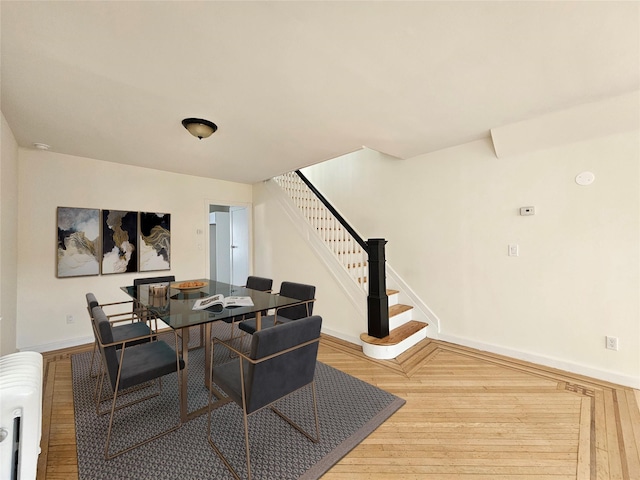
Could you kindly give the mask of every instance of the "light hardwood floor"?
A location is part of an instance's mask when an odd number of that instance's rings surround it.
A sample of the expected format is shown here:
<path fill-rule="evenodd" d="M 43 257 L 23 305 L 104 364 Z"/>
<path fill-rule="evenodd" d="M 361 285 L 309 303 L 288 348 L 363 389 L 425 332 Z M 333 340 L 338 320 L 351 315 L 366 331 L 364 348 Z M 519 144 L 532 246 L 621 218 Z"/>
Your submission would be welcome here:
<path fill-rule="evenodd" d="M 323 478 L 329 480 L 387 479 L 488 480 L 502 479 L 531 480 L 554 479 L 600 480 L 605 479 L 640 480 L 640 392 L 604 382 L 438 341 L 423 341 L 401 357 L 392 361 L 376 361 L 364 357 L 358 347 L 323 335 L 318 360 L 406 399 L 406 404 L 387 421 L 333 467 Z M 38 468 L 38 480 L 71 480 L 78 479 L 72 395 L 70 354 L 85 351 L 87 347 L 46 354 L 43 439 Z"/>

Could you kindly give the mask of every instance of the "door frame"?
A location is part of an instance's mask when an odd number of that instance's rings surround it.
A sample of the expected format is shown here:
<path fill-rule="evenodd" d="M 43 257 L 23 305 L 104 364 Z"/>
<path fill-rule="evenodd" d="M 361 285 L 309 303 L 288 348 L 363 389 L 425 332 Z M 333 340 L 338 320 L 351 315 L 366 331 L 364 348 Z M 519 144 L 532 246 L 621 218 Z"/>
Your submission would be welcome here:
<path fill-rule="evenodd" d="M 211 265 L 210 252 L 210 243 L 209 212 L 211 205 L 218 205 L 228 207 L 245 207 L 247 211 L 248 245 L 248 265 L 249 275 L 252 275 L 254 263 L 253 259 L 254 255 L 253 234 L 253 204 L 246 202 L 230 202 L 226 200 L 205 199 L 204 212 L 204 223 L 206 227 L 202 229 L 204 236 L 203 242 L 206 247 L 205 249 L 205 258 L 207 278 L 211 278 L 210 265 Z"/>

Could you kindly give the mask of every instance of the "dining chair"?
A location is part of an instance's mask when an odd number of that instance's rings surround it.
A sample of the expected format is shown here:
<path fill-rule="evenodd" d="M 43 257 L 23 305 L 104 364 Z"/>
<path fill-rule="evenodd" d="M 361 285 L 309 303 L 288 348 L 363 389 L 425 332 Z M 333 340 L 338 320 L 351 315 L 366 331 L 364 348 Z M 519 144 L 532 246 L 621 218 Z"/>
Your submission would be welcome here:
<path fill-rule="evenodd" d="M 175 282 L 175 275 L 169 275 L 167 276 L 151 277 L 147 277 L 134 279 L 134 287 L 138 287 L 141 285 L 146 285 L 158 283 L 169 283 Z M 143 305 L 138 304 L 138 308 L 140 313 L 141 318 L 150 317 L 156 317 L 150 314 L 147 308 L 142 306 Z M 192 348 L 201 348 L 204 344 L 204 326 L 199 326 L 200 338 L 200 344 Z"/>
<path fill-rule="evenodd" d="M 166 283 L 175 282 L 175 275 L 170 275 L 168 276 L 152 277 L 138 278 L 134 279 L 134 287 L 141 285 L 151 284 L 156 283 Z"/>
<path fill-rule="evenodd" d="M 286 323 L 303 318 L 307 317 L 312 315 L 315 296 L 316 287 L 312 285 L 283 281 L 281 284 L 279 295 L 300 300 L 300 302 L 295 304 L 280 308 L 275 310 L 274 315 L 268 315 L 261 318 L 261 328 L 267 328 L 272 327 L 278 324 Z M 254 318 L 239 323 L 238 327 L 245 332 L 252 334 L 256 332 L 256 319 Z"/>
<path fill-rule="evenodd" d="M 139 321 L 134 311 L 130 310 L 125 312 L 110 313 L 107 317 L 112 325 L 114 341 L 127 341 L 132 344 L 144 343 L 149 341 L 147 336 L 157 332 L 157 324 L 147 324 L 147 322 Z M 132 300 L 100 304 L 93 293 L 90 292 L 85 295 L 87 303 L 87 307 L 90 319 L 92 319 L 92 312 L 94 307 L 99 306 L 104 310 L 112 307 L 124 305 L 132 305 Z M 98 347 L 98 342 L 94 340 L 94 347 L 92 353 L 90 368 L 90 377 L 97 377 L 98 373 L 94 373 L 93 368 Z M 130 339 L 138 339 L 133 341 Z M 98 358 L 100 362 L 99 354 Z"/>
<path fill-rule="evenodd" d="M 175 275 L 166 275 L 168 276 L 150 277 L 136 278 L 133 285 L 136 289 L 141 285 L 146 285 L 160 283 L 165 283 L 170 284 L 171 282 L 175 282 Z M 148 312 L 143 306 L 136 302 L 139 313 L 141 318 L 144 318 L 145 315 L 148 315 Z"/>
<path fill-rule="evenodd" d="M 311 316 L 278 327 L 258 331 L 252 335 L 250 352 L 246 354 L 224 342 L 214 338 L 212 342 L 212 350 L 217 343 L 232 351 L 238 356 L 234 360 L 214 366 L 212 354 L 210 367 L 212 374 L 212 381 L 226 393 L 242 410 L 244 427 L 247 478 L 251 479 L 251 461 L 248 417 L 268 406 L 275 413 L 314 443 L 319 441 L 320 435 L 315 384 L 314 378 L 322 320 L 321 316 Z M 315 424 L 315 435 L 310 434 L 289 417 L 274 406 L 275 402 L 307 386 L 311 388 L 312 405 Z M 210 445 L 236 478 L 241 477 L 215 443 L 216 434 L 212 425 L 212 398 L 210 393 L 209 401 L 207 434 Z"/>
<path fill-rule="evenodd" d="M 108 460 L 163 436 L 179 428 L 182 423 L 179 416 L 178 424 L 148 438 L 113 453 L 109 452 L 114 422 L 115 412 L 122 409 L 160 395 L 162 388 L 162 378 L 168 374 L 177 373 L 179 386 L 181 382 L 181 372 L 185 365 L 180 355 L 165 342 L 157 339 L 157 335 L 147 335 L 148 342 L 133 345 L 126 341 L 115 341 L 113 333 L 113 326 L 100 306 L 95 306 L 92 311 L 92 317 L 95 334 L 105 367 L 102 371 L 100 377 L 100 391 L 103 387 L 103 383 L 106 377 L 113 392 L 110 410 L 96 411 L 100 415 L 110 414 L 105 449 L 105 459 Z M 157 379 L 157 390 L 143 397 L 135 396 L 131 401 L 117 406 L 117 401 L 120 396 L 133 390 L 137 391 Z M 154 411 L 148 414 L 153 415 Z"/>
<path fill-rule="evenodd" d="M 268 278 L 256 276 L 248 276 L 245 287 L 254 290 L 266 292 L 271 292 L 273 283 L 273 280 Z M 232 317 L 223 319 L 224 322 L 231 324 L 231 337 L 226 341 L 232 341 L 240 337 L 240 335 L 234 337 L 234 331 L 236 323 L 256 317 L 254 312 L 245 315 Z M 266 315 L 266 310 L 261 312 L 262 315 Z"/>

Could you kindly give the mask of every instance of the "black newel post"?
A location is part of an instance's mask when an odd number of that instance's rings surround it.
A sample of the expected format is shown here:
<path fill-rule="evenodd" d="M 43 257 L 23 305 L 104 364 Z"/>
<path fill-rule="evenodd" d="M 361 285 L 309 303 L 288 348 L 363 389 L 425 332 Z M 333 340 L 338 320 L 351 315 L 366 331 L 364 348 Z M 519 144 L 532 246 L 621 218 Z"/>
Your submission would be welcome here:
<path fill-rule="evenodd" d="M 382 239 L 370 239 L 367 241 L 369 258 L 368 259 L 369 273 L 368 277 L 369 291 L 367 299 L 368 315 L 368 335 L 378 338 L 382 338 L 389 335 L 389 323 L 388 300 L 386 292 L 385 255 L 385 248 L 386 240 Z"/>

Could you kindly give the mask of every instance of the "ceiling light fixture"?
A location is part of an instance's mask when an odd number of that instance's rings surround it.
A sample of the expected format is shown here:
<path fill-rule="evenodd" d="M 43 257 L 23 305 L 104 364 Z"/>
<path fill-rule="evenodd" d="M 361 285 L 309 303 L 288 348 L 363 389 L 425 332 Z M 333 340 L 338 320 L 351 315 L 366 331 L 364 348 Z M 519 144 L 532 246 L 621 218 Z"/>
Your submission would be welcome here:
<path fill-rule="evenodd" d="M 187 118 L 182 121 L 183 126 L 194 136 L 200 139 L 209 137 L 211 135 L 216 131 L 218 127 L 213 123 L 209 121 L 204 119 L 192 118 Z"/>
<path fill-rule="evenodd" d="M 45 151 L 50 149 L 50 145 L 42 143 L 35 143 L 33 144 L 34 148 L 35 148 L 39 150 L 45 150 Z"/>

